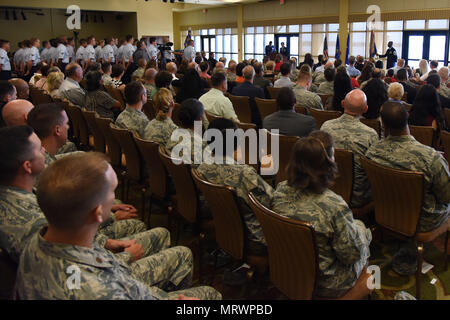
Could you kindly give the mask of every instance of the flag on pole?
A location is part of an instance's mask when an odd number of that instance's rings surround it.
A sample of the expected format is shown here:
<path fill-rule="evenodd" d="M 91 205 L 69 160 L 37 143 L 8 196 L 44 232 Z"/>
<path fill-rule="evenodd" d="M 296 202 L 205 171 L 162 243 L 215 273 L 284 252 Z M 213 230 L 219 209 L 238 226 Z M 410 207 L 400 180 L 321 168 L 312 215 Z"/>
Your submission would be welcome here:
<path fill-rule="evenodd" d="M 348 65 L 349 63 L 349 54 L 350 48 L 349 50 L 350 42 L 349 33 L 347 39 L 346 55 L 345 63 Z"/>
<path fill-rule="evenodd" d="M 187 34 L 184 44 L 185 49 L 188 45 L 189 47 L 189 43 L 192 39 L 191 34 L 191 29 L 188 30 L 188 36 Z"/>
<path fill-rule="evenodd" d="M 327 36 L 325 35 L 323 47 L 323 52 L 324 58 L 322 59 L 327 60 L 328 60 L 329 56 L 328 55 L 328 49 L 327 40 Z"/>
<path fill-rule="evenodd" d="M 369 54 L 370 57 L 374 57 L 377 53 L 377 50 L 375 42 L 375 37 L 374 32 L 372 29 L 370 37 Z"/>
<path fill-rule="evenodd" d="M 340 59 L 341 52 L 340 49 L 339 34 L 337 34 L 336 44 L 335 55 L 335 59 Z"/>

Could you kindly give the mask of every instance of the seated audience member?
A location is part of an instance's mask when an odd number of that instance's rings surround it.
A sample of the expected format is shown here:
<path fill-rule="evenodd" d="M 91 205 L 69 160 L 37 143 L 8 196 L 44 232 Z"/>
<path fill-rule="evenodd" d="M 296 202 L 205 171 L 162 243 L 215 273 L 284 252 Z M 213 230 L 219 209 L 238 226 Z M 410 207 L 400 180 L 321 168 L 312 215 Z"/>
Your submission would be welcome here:
<path fill-rule="evenodd" d="M 323 73 L 325 69 L 325 65 L 328 63 L 328 59 L 322 59 L 322 61 L 320 61 L 320 65 L 317 66 L 314 70 L 315 73 Z M 304 62 L 303 64 L 306 64 L 310 66 L 310 63 L 306 63 Z M 306 62 L 306 54 L 305 56 L 305 60 Z M 312 58 L 311 54 L 309 54 L 311 56 L 311 60 Z"/>
<path fill-rule="evenodd" d="M 435 60 L 431 60 L 429 63 L 430 69 L 432 69 L 428 71 L 424 73 L 423 72 L 420 78 L 421 81 L 427 81 L 428 75 L 429 75 L 431 71 L 436 70 L 438 67 L 438 61 Z M 426 61 L 425 62 L 426 64 Z"/>
<path fill-rule="evenodd" d="M 53 72 L 47 75 L 46 84 L 48 94 L 53 97 L 58 97 L 59 95 L 59 89 L 61 85 L 64 81 L 64 74 L 61 72 Z"/>
<path fill-rule="evenodd" d="M 49 72 L 50 66 L 46 64 L 42 66 L 40 70 L 41 74 L 41 75 L 37 81 L 34 84 L 35 87 L 42 90 L 47 90 L 47 77 Z"/>
<path fill-rule="evenodd" d="M 356 58 L 354 56 L 350 56 L 349 59 L 349 64 L 347 68 L 348 75 L 355 78 L 360 75 L 361 72 L 357 69 L 355 67 Z"/>
<path fill-rule="evenodd" d="M 237 64 L 236 69 L 236 77 L 235 82 L 240 84 L 244 82 L 243 69 L 247 66 L 246 63 L 241 62 Z"/>
<path fill-rule="evenodd" d="M 321 130 L 331 135 L 337 148 L 349 150 L 353 152 L 354 156 L 354 166 L 353 170 L 354 180 L 350 207 L 355 208 L 363 207 L 372 201 L 372 195 L 369 182 L 360 161 L 360 157 L 364 155 L 369 147 L 373 144 L 378 141 L 378 132 L 359 121 L 362 116 L 368 109 L 366 97 L 363 91 L 359 89 L 355 89 L 346 95 L 345 100 L 342 101 L 342 106 L 344 110 L 344 114 L 339 118 L 327 121 L 322 125 Z"/>
<path fill-rule="evenodd" d="M 156 142 L 165 147 L 168 141 L 170 141 L 171 136 L 174 130 L 178 128 L 172 121 L 172 113 L 174 106 L 174 100 L 172 94 L 170 90 L 166 88 L 162 88 L 154 95 L 153 100 L 154 106 L 157 112 L 156 118 L 150 121 L 145 130 L 144 139 Z"/>
<path fill-rule="evenodd" d="M 228 64 L 227 73 L 227 81 L 233 82 L 236 81 L 236 76 L 237 78 L 236 71 L 236 67 L 237 65 L 235 61 L 234 60 L 230 60 Z"/>
<path fill-rule="evenodd" d="M 324 71 L 325 80 L 327 81 L 321 83 L 318 90 L 318 94 L 331 95 L 335 94 L 334 93 L 334 80 L 336 73 L 335 69 L 331 68 L 329 68 Z"/>
<path fill-rule="evenodd" d="M 267 116 L 263 121 L 263 128 L 268 129 L 266 130 L 278 129 L 280 134 L 290 136 L 295 136 L 304 137 L 309 135 L 309 133 L 316 129 L 315 119 L 313 117 L 297 113 L 296 113 L 294 108 L 296 104 L 295 95 L 291 88 L 285 87 L 281 88 L 276 100 L 277 100 L 278 111 Z"/>
<path fill-rule="evenodd" d="M 423 200 L 417 228 L 417 232 L 429 232 L 446 222 L 450 213 L 449 207 L 450 203 L 450 171 L 447 163 L 439 152 L 418 142 L 410 135 L 408 125 L 408 113 L 402 104 L 392 101 L 387 101 L 381 108 L 381 117 L 384 127 L 389 134 L 386 138 L 371 146 L 366 153 L 367 158 L 383 166 L 403 170 L 410 170 L 424 173 Z M 393 270 L 402 275 L 411 275 L 415 273 L 417 264 L 417 251 L 413 239 L 401 245 L 401 249 L 393 257 Z"/>
<path fill-rule="evenodd" d="M 449 68 L 447 67 L 441 67 L 438 73 L 440 77 L 440 83 L 439 94 L 443 96 L 448 99 L 450 99 L 450 88 L 446 86 L 449 82 Z"/>
<path fill-rule="evenodd" d="M 120 113 L 115 122 L 116 126 L 120 128 L 127 129 L 135 133 L 140 137 L 144 138 L 145 134 L 145 129 L 148 125 L 149 121 L 147 117 L 142 111 L 142 107 L 147 101 L 147 94 L 146 90 L 141 82 L 135 82 L 131 82 L 126 86 L 124 91 L 125 95 L 126 108 Z"/>
<path fill-rule="evenodd" d="M 417 89 L 412 85 L 408 82 L 408 73 L 406 69 L 401 69 L 397 71 L 397 79 L 399 83 L 403 86 L 404 92 L 406 92 L 407 96 L 407 100 L 405 101 L 409 104 L 413 103 L 417 93 Z"/>
<path fill-rule="evenodd" d="M 353 218 L 352 211 L 341 197 L 328 188 L 337 175 L 337 167 L 334 161 L 334 150 L 332 146 L 326 150 L 324 146 L 327 145 L 316 138 L 308 137 L 300 139 L 293 148 L 287 170 L 289 179 L 278 184 L 272 200 L 272 210 L 281 215 L 289 218 L 312 223 L 315 229 L 317 246 L 319 251 L 317 295 L 329 298 L 337 298 L 343 296 L 353 288 L 360 276 L 368 278 L 368 274 L 364 274 L 370 254 L 369 244 L 372 238 L 371 231 L 365 227 L 364 223 Z"/>
<path fill-rule="evenodd" d="M 315 65 L 314 64 L 314 60 L 311 54 L 310 53 L 306 53 L 304 59 L 304 61 L 300 63 L 299 68 L 300 68 L 305 65 L 309 66 L 311 69 L 315 68 L 313 69 L 317 72 L 323 72 L 323 68 L 321 71 L 316 71 Z M 320 65 L 321 65 L 323 61 L 323 56 L 322 54 L 322 59 L 319 59 Z M 322 64 L 325 64 L 326 62 L 325 60 L 325 63 Z"/>
<path fill-rule="evenodd" d="M 316 68 L 316 71 L 313 78 L 315 84 L 316 83 L 320 84 L 326 81 L 324 73 L 326 69 L 334 68 L 334 66 L 333 62 L 329 61 L 327 61 L 323 67 L 323 71 L 318 72 Z"/>
<path fill-rule="evenodd" d="M 103 72 L 101 63 L 95 62 L 91 62 L 87 68 L 86 67 L 85 76 L 88 72 L 95 71 L 102 73 Z"/>
<path fill-rule="evenodd" d="M 166 64 L 166 71 L 170 73 L 172 76 L 172 80 L 179 80 L 176 76 L 177 70 L 177 66 L 174 62 L 170 62 Z"/>
<path fill-rule="evenodd" d="M 388 90 L 388 95 L 389 99 L 394 100 L 398 102 L 403 103 L 402 99 L 404 94 L 404 90 L 402 85 L 401 84 L 397 82 L 394 82 L 390 84 Z"/>
<path fill-rule="evenodd" d="M 31 85 L 36 85 L 36 83 L 42 76 L 42 68 L 45 66 L 47 66 L 47 64 L 45 61 L 41 61 L 36 64 L 36 70 L 32 77 L 30 79 L 28 83 Z"/>
<path fill-rule="evenodd" d="M 269 87 L 273 86 L 272 82 L 268 79 L 263 76 L 263 66 L 260 62 L 256 62 L 253 66 L 255 70 L 255 77 L 253 83 L 256 87 L 258 87 L 263 88 L 265 95 L 265 97 L 270 98 L 270 96 L 267 90 L 267 87 Z"/>
<path fill-rule="evenodd" d="M 15 87 L 15 86 L 6 80 L 0 80 L 0 128 L 4 127 L 5 123 L 2 117 L 2 111 L 4 106 L 9 102 L 17 99 L 17 91 Z"/>
<path fill-rule="evenodd" d="M 445 128 L 445 120 L 442 109 L 438 94 L 435 88 L 429 84 L 425 84 L 419 91 L 414 101 L 409 117 L 409 124 L 419 126 L 432 126 L 436 130 L 441 130 Z"/>
<path fill-rule="evenodd" d="M 364 66 L 364 57 L 363 57 L 359 55 L 356 58 L 355 68 L 358 70 L 362 72 L 362 70 Z"/>
<path fill-rule="evenodd" d="M 317 67 L 321 66 L 322 64 L 322 62 L 324 57 L 321 53 L 319 56 L 318 54 L 318 63 L 316 64 L 314 64 L 314 58 L 313 61 L 313 65 L 312 69 L 315 73 Z M 306 56 L 305 57 L 306 59 Z"/>
<path fill-rule="evenodd" d="M 155 273 L 166 274 L 168 270 L 183 264 L 192 265 L 192 255 L 189 249 L 184 248 L 187 254 L 183 256 L 177 251 L 171 259 L 164 259 L 164 252 L 138 260 L 135 264 L 128 265 L 111 253 L 100 246 L 94 239 L 100 224 L 109 216 L 114 200 L 114 192 L 118 182 L 115 172 L 106 160 L 104 155 L 97 153 L 84 153 L 66 157 L 56 162 L 43 172 L 38 183 L 37 200 L 48 222 L 48 226 L 42 227 L 33 235 L 25 248 L 19 265 L 16 287 L 16 295 L 22 299 L 147 299 L 183 299 L 183 294 L 205 299 L 220 299 L 220 293 L 209 287 L 200 287 L 177 292 L 168 293 L 154 285 L 163 286 L 152 281 Z M 73 290 L 67 286 L 67 276 L 65 272 L 68 266 L 72 265 L 74 260 L 83 262 L 78 264 L 83 276 L 78 290 Z M 135 240 L 130 242 L 132 246 L 119 249 L 126 252 L 130 251 L 134 260 L 142 255 L 142 248 Z M 192 268 L 183 277 L 174 273 L 182 288 L 190 285 Z M 159 266 L 151 268 L 153 262 Z M 143 263 L 134 268 L 142 259 Z M 74 195 L 67 199 L 66 194 Z M 66 197 L 65 201 L 59 200 Z"/>
<path fill-rule="evenodd" d="M 333 97 L 331 109 L 337 111 L 343 112 L 342 103 L 349 92 L 352 91 L 352 85 L 351 80 L 349 76 L 345 70 L 338 68 L 333 85 Z"/>
<path fill-rule="evenodd" d="M 263 89 L 255 86 L 253 83 L 255 75 L 255 71 L 253 67 L 249 65 L 243 69 L 243 74 L 245 81 L 241 84 L 233 88 L 232 93 L 235 96 L 242 96 L 250 98 L 251 116 L 252 123 L 256 124 L 258 128 L 262 128 L 262 120 L 254 99 L 255 97 L 264 99 L 265 98 Z"/>
<path fill-rule="evenodd" d="M 108 93 L 101 89 L 102 85 L 102 76 L 100 72 L 96 71 L 90 71 L 86 76 L 86 84 L 87 88 L 86 99 L 86 109 L 90 111 L 95 111 L 100 117 L 114 119 L 114 108 L 119 109 L 121 105 L 120 102 L 112 98 Z"/>
<path fill-rule="evenodd" d="M 27 121 L 28 113 L 35 107 L 32 103 L 26 100 L 21 99 L 17 99 L 7 103 L 3 108 L 2 112 L 2 116 L 6 126 L 11 126 L 26 125 Z"/>
<path fill-rule="evenodd" d="M 220 118 L 212 121 L 209 128 L 220 130 L 223 138 L 223 149 L 215 149 L 215 157 L 223 157 L 223 164 L 214 163 L 208 164 L 204 162 L 197 169 L 200 176 L 207 181 L 217 184 L 225 185 L 233 187 L 236 192 L 238 199 L 238 205 L 247 230 L 247 248 L 251 254 L 264 254 L 266 251 L 266 244 L 262 230 L 258 220 L 250 208 L 248 202 L 248 193 L 252 192 L 258 199 L 262 203 L 266 206 L 270 206 L 270 202 L 273 194 L 273 188 L 259 175 L 251 165 L 237 163 L 237 141 L 231 142 L 227 141 L 231 136 L 225 133 L 227 129 L 237 130 L 236 124 L 228 119 Z M 234 149 L 229 151 L 226 147 L 229 143 L 233 143 Z"/>
<path fill-rule="evenodd" d="M 81 106 L 85 106 L 85 91 L 81 87 L 79 83 L 83 78 L 83 71 L 79 64 L 71 63 L 67 65 L 65 70 L 66 74 L 66 79 L 63 81 L 58 89 L 58 93 L 57 96 L 62 99 L 65 98 L 75 105 Z"/>
<path fill-rule="evenodd" d="M 112 67 L 111 63 L 105 62 L 102 65 L 102 69 L 103 73 L 102 77 L 104 86 L 112 86 L 112 76 L 111 78 L 112 71 Z"/>
<path fill-rule="evenodd" d="M 181 129 L 186 129 L 189 133 L 190 137 L 189 141 L 180 135 L 178 140 L 174 140 L 170 139 L 166 144 L 166 150 L 170 156 L 174 151 L 173 157 L 182 159 L 184 163 L 192 164 L 191 166 L 196 167 L 203 161 L 203 150 L 206 146 L 206 142 L 203 139 L 201 130 L 198 133 L 195 129 L 196 124 L 201 129 L 204 115 L 204 109 L 202 103 L 197 100 L 192 98 L 186 100 L 181 103 L 180 110 L 178 116 L 181 123 Z M 184 150 L 189 150 L 191 154 L 184 153 Z M 175 134 L 178 130 L 174 130 Z"/>
<path fill-rule="evenodd" d="M 147 61 L 143 58 L 140 58 L 137 63 L 138 67 L 132 74 L 132 80 L 135 81 L 136 81 L 143 78 L 144 76 L 144 72 Z"/>
<path fill-rule="evenodd" d="M 427 78 L 426 82 L 431 85 L 436 89 L 438 93 L 438 97 L 442 108 L 450 108 L 450 99 L 449 99 L 442 94 L 443 90 L 442 91 L 443 87 L 447 88 L 445 84 L 441 86 L 441 79 L 439 75 L 440 74 L 432 73 L 430 72 Z"/>
<path fill-rule="evenodd" d="M 382 80 L 376 78 L 367 82 L 367 84 L 362 90 L 365 94 L 367 98 L 368 109 L 366 113 L 363 114 L 364 117 L 368 119 L 374 119 L 379 117 L 379 111 L 382 104 L 388 100 L 388 94 L 386 89 L 385 84 Z"/>
<path fill-rule="evenodd" d="M 184 74 L 188 68 L 189 62 L 189 61 L 183 58 L 179 67 L 179 71 L 177 71 L 181 74 Z"/>
<path fill-rule="evenodd" d="M 211 77 L 208 73 L 210 65 L 208 62 L 207 62 L 204 61 L 199 64 L 199 68 L 201 72 L 200 73 L 200 78 L 204 79 L 202 80 L 207 80 L 211 78 Z"/>
<path fill-rule="evenodd" d="M 123 90 L 125 87 L 125 85 L 121 80 L 125 72 L 125 71 L 122 65 L 118 64 L 116 64 L 112 66 L 112 71 L 111 76 L 112 78 L 111 85 L 116 88 Z"/>
<path fill-rule="evenodd" d="M 302 106 L 306 107 L 307 109 L 312 108 L 316 109 L 323 110 L 322 102 L 320 97 L 315 93 L 308 91 L 311 87 L 312 79 L 310 71 L 311 69 L 307 67 L 309 71 L 305 72 L 302 68 L 299 73 L 296 84 L 293 88 L 295 94 L 296 100 L 296 104 Z"/>
<path fill-rule="evenodd" d="M 176 102 L 180 103 L 187 99 L 193 98 L 198 100 L 203 93 L 204 93 L 204 89 L 208 87 L 207 82 L 201 78 L 198 72 L 192 67 L 188 69 L 182 79 L 178 81 L 174 81 L 174 86 L 176 82 L 179 86 L 181 84 L 180 88 L 176 95 Z"/>
<path fill-rule="evenodd" d="M 273 61 L 268 61 L 265 65 L 265 69 L 264 77 L 269 78 L 274 78 L 275 75 L 274 70 L 275 66 L 275 62 Z"/>
<path fill-rule="evenodd" d="M 405 60 L 400 58 L 397 60 L 397 64 L 393 69 L 394 75 L 396 76 L 399 70 L 405 67 Z"/>
<path fill-rule="evenodd" d="M 215 67 L 212 72 L 213 73 L 217 72 L 217 70 L 221 70 L 222 72 L 226 70 L 224 70 L 225 68 L 225 64 L 222 62 L 218 61 L 215 65 Z"/>
<path fill-rule="evenodd" d="M 274 70 L 275 72 L 279 72 L 282 64 L 283 64 L 283 58 L 281 54 L 277 54 L 275 58 L 275 66 Z"/>
<path fill-rule="evenodd" d="M 149 100 L 152 99 L 157 91 L 157 88 L 155 82 L 155 78 L 157 74 L 157 70 L 153 68 L 150 68 L 145 71 L 144 76 L 144 86 L 147 92 L 147 97 Z"/>
<path fill-rule="evenodd" d="M 224 95 L 227 91 L 227 81 L 224 73 L 219 72 L 214 74 L 211 78 L 211 82 L 212 88 L 206 93 L 201 96 L 199 100 L 203 105 L 206 113 L 216 117 L 220 117 L 232 120 L 236 122 L 240 122 L 236 114 L 232 103 L 229 98 Z"/>
<path fill-rule="evenodd" d="M 361 71 L 361 74 L 356 78 L 359 84 L 361 89 L 363 88 L 362 85 L 364 83 L 372 78 L 372 74 L 374 69 L 375 69 L 374 65 L 370 62 L 366 62 L 364 66 Z"/>
<path fill-rule="evenodd" d="M 286 62 L 281 65 L 280 69 L 281 77 L 273 83 L 275 88 L 279 88 L 286 87 L 291 88 L 296 84 L 290 80 L 291 64 Z"/>
<path fill-rule="evenodd" d="M 23 99 L 28 100 L 29 98 L 29 87 L 28 83 L 24 80 L 20 78 L 13 78 L 9 80 L 8 81 L 16 87 L 17 94 L 17 98 L 19 99 Z"/>
<path fill-rule="evenodd" d="M 389 69 L 388 71 L 387 69 L 387 73 L 385 78 L 384 81 L 389 84 L 394 82 L 398 82 L 397 81 L 394 76 L 394 71 L 393 69 Z"/>

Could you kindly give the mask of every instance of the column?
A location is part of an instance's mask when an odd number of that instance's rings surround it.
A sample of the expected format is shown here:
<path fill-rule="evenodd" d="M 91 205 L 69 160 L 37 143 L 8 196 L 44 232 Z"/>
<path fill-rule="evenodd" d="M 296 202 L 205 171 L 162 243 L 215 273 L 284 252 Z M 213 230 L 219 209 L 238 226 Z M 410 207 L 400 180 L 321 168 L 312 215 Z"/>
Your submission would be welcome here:
<path fill-rule="evenodd" d="M 349 0 L 340 0 L 339 7 L 339 35 L 340 41 L 341 59 L 343 63 L 344 65 L 345 63 L 345 59 L 347 47 L 348 25 L 349 4 Z"/>
<path fill-rule="evenodd" d="M 242 61 L 244 57 L 244 38 L 243 17 L 243 5 L 238 5 L 237 8 L 237 22 L 238 42 L 238 61 Z"/>

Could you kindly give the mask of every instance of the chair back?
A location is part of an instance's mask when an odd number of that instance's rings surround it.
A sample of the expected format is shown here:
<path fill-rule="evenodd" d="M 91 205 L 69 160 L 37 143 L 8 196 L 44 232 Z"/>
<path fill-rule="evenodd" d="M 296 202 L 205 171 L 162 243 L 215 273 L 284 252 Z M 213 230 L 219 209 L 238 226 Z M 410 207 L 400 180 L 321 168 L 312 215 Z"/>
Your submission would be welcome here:
<path fill-rule="evenodd" d="M 148 176 L 149 186 L 152 196 L 154 195 L 161 200 L 166 198 L 167 190 L 167 181 L 168 177 L 166 169 L 160 158 L 158 148 L 159 148 L 159 144 L 153 141 L 144 140 L 134 135 L 134 139 L 137 145 L 144 160 L 147 170 Z"/>
<path fill-rule="evenodd" d="M 93 135 L 94 139 L 94 145 L 95 151 L 103 153 L 105 153 L 105 139 L 102 132 L 98 126 L 95 120 L 95 119 L 97 115 L 95 111 L 92 111 L 82 110 L 82 114 L 88 126 L 90 131 Z"/>
<path fill-rule="evenodd" d="M 295 112 L 306 115 L 308 115 L 308 111 L 306 107 L 298 105 L 296 105 L 295 108 Z"/>
<path fill-rule="evenodd" d="M 405 103 L 404 106 L 407 111 L 407 112 L 411 112 L 412 106 L 412 104 L 409 104 Z"/>
<path fill-rule="evenodd" d="M 153 101 L 151 100 L 146 100 L 148 101 L 144 104 L 142 109 L 144 113 L 150 121 L 155 118 L 156 118 L 156 112 Z"/>
<path fill-rule="evenodd" d="M 110 129 L 113 136 L 119 144 L 122 150 L 125 155 L 127 176 L 131 179 L 135 181 L 141 181 L 142 177 L 143 170 L 142 165 L 143 165 L 142 161 L 141 156 L 134 140 L 132 132 L 126 129 L 119 128 L 111 123 L 110 125 Z"/>
<path fill-rule="evenodd" d="M 44 91 L 33 86 L 30 86 L 30 96 L 32 101 L 35 106 L 40 104 L 51 103 L 53 102 L 52 97 L 48 94 L 44 92 Z"/>
<path fill-rule="evenodd" d="M 337 165 L 338 169 L 338 175 L 332 186 L 330 186 L 330 189 L 343 198 L 348 205 L 351 201 L 351 198 L 353 186 L 353 176 L 354 156 L 352 151 L 343 149 L 335 149 L 335 161 Z"/>
<path fill-rule="evenodd" d="M 102 133 L 104 137 L 108 152 L 108 155 L 111 161 L 111 165 L 115 168 L 121 167 L 122 152 L 119 144 L 113 136 L 110 127 L 112 120 L 108 118 L 95 117 L 95 121 L 99 129 Z"/>
<path fill-rule="evenodd" d="M 263 119 L 269 115 L 278 111 L 278 107 L 275 99 L 267 99 L 255 98 L 255 101 L 261 116 L 262 121 Z"/>
<path fill-rule="evenodd" d="M 300 300 L 313 299 L 318 271 L 318 261 L 314 228 L 311 224 L 302 221 L 285 218 L 262 205 L 251 192 L 248 197 L 250 206 L 258 219 L 260 223 L 267 243 L 269 260 L 270 277 L 273 284 L 284 294 L 291 299 Z"/>
<path fill-rule="evenodd" d="M 445 120 L 448 128 L 450 128 L 450 109 L 448 108 L 443 108 L 445 116 Z"/>
<path fill-rule="evenodd" d="M 450 132 L 449 132 L 442 130 L 440 133 L 440 137 L 444 152 L 445 157 L 448 163 L 450 163 Z"/>
<path fill-rule="evenodd" d="M 410 133 L 416 140 L 423 144 L 428 146 L 433 147 L 434 134 L 434 130 L 433 127 L 429 126 L 419 126 L 409 125 Z"/>
<path fill-rule="evenodd" d="M 125 109 L 126 105 L 124 98 L 120 89 L 116 88 L 112 86 L 107 85 L 105 88 L 107 92 L 111 97 L 120 102 L 121 106 L 120 109 L 123 110 Z"/>
<path fill-rule="evenodd" d="M 278 94 L 281 89 L 282 88 L 277 88 L 270 86 L 268 86 L 266 87 L 271 98 L 272 99 L 277 99 Z M 272 79 L 273 81 L 273 78 Z"/>
<path fill-rule="evenodd" d="M 65 104 L 65 109 L 72 125 L 73 137 L 79 141 L 81 141 L 80 119 L 82 118 L 81 112 L 81 108 L 68 103 Z"/>
<path fill-rule="evenodd" d="M 323 123 L 329 120 L 335 119 L 341 117 L 342 113 L 338 111 L 328 111 L 320 110 L 312 108 L 309 108 L 309 114 L 315 118 L 317 128 L 320 129 Z"/>
<path fill-rule="evenodd" d="M 334 95 L 326 94 L 318 94 L 321 99 L 322 104 L 325 110 L 325 107 L 326 109 L 328 99 L 332 98 L 333 96 Z"/>
<path fill-rule="evenodd" d="M 221 118 L 210 114 L 205 111 L 205 114 L 209 123 L 210 123 L 215 120 Z"/>
<path fill-rule="evenodd" d="M 245 97 L 229 95 L 229 98 L 231 101 L 239 121 L 246 123 L 250 123 L 252 122 L 251 113 L 251 109 L 249 97 L 243 96 Z"/>
<path fill-rule="evenodd" d="M 294 136 L 278 135 L 279 141 L 279 168 L 277 173 L 276 178 L 275 184 L 277 184 L 288 179 L 287 168 L 290 158 L 294 146 L 300 138 L 298 136 Z M 267 130 L 268 134 L 267 139 L 270 139 L 269 135 L 273 135 Z M 273 158 L 273 153 L 272 156 Z"/>
<path fill-rule="evenodd" d="M 236 123 L 237 127 L 245 131 L 249 129 L 253 129 L 256 130 L 256 125 L 252 123 L 248 123 L 238 122 L 240 123 Z"/>
<path fill-rule="evenodd" d="M 197 221 L 198 199 L 197 191 L 192 178 L 190 165 L 181 162 L 180 164 L 181 159 L 176 159 L 167 154 L 163 146 L 159 146 L 159 154 L 162 161 L 171 177 L 176 189 L 176 208 L 178 213 L 189 223 L 194 223 Z M 180 163 L 178 165 L 174 162 Z"/>
<path fill-rule="evenodd" d="M 172 120 L 178 127 L 182 127 L 181 121 L 179 119 L 179 113 L 181 106 L 181 104 L 177 103 L 175 103 L 174 106 L 172 113 Z"/>
<path fill-rule="evenodd" d="M 375 207 L 375 214 L 376 222 L 383 227 L 398 234 L 408 237 L 414 236 L 416 232 L 420 213 L 422 208 L 423 190 L 423 180 L 424 174 L 420 172 L 401 170 L 386 167 L 378 164 L 362 156 L 360 160 L 369 180 L 373 194 Z"/>
<path fill-rule="evenodd" d="M 367 119 L 361 118 L 360 121 L 367 126 L 374 129 L 377 133 L 379 138 L 381 138 L 381 123 L 379 119 Z"/>
<path fill-rule="evenodd" d="M 85 146 L 90 146 L 89 141 L 90 131 L 87 123 L 84 117 L 83 116 L 81 107 L 77 106 L 73 106 L 78 109 L 75 111 L 74 109 L 74 115 L 78 118 L 77 120 L 79 128 L 79 134 L 80 134 L 79 138 L 80 144 L 84 145 Z"/>
<path fill-rule="evenodd" d="M 17 269 L 17 265 L 10 257 L 6 251 L 0 248 L 0 270 L 2 271 L 0 274 L 0 300 L 13 300 L 14 296 L 14 288 L 16 277 Z"/>
<path fill-rule="evenodd" d="M 233 188 L 229 186 L 210 183 L 202 178 L 195 169 L 192 169 L 192 176 L 197 187 L 201 192 L 205 198 L 212 212 L 215 229 L 216 240 L 220 248 L 221 248 L 235 259 L 240 260 L 244 259 L 244 224 L 236 199 L 236 194 Z"/>

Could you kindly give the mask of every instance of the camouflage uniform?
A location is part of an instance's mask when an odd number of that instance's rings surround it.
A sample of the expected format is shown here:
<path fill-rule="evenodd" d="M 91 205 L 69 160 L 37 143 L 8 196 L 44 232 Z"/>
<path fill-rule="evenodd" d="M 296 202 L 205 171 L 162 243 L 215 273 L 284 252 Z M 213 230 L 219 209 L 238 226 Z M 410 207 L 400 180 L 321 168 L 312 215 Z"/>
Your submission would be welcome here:
<path fill-rule="evenodd" d="M 70 141 L 67 141 L 65 145 L 64 145 L 59 149 L 57 150 L 56 155 L 58 155 L 73 152 L 77 151 L 77 149 L 74 143 Z"/>
<path fill-rule="evenodd" d="M 366 153 L 366 157 L 381 165 L 397 169 L 418 171 L 424 173 L 424 195 L 421 214 L 419 219 L 418 232 L 428 232 L 438 227 L 449 217 L 450 209 L 450 176 L 448 164 L 444 158 L 435 150 L 416 141 L 414 137 L 408 135 L 406 136 L 389 136 L 385 139 L 371 146 Z"/>
<path fill-rule="evenodd" d="M 227 81 L 232 82 L 236 81 L 236 77 L 237 77 L 236 73 L 228 72 L 227 73 L 227 77 L 226 75 Z"/>
<path fill-rule="evenodd" d="M 149 121 L 145 114 L 141 111 L 131 108 L 128 105 L 119 115 L 116 120 L 115 125 L 119 128 L 127 129 L 138 134 L 139 137 L 144 137 L 145 133 L 145 129 L 149 122 Z"/>
<path fill-rule="evenodd" d="M 272 209 L 280 215 L 293 219 L 300 220 L 312 223 L 315 229 L 318 252 L 319 272 L 317 294 L 324 297 L 339 297 L 343 295 L 354 286 L 363 269 L 367 265 L 370 254 L 369 245 L 372 238 L 370 230 L 365 227 L 363 222 L 353 219 L 352 211 L 341 197 L 330 190 L 327 190 L 321 194 L 305 193 L 291 187 L 284 181 L 278 185 L 273 197 Z"/>
<path fill-rule="evenodd" d="M 36 233 L 24 250 L 19 266 L 16 284 L 16 297 L 22 299 L 63 299 L 80 300 L 87 299 L 91 300 L 98 299 L 144 300 L 165 299 L 176 299 L 179 293 L 185 293 L 196 296 L 201 299 L 221 299 L 221 294 L 211 287 L 202 287 L 175 292 L 169 294 L 158 288 L 149 286 L 132 277 L 132 272 L 129 267 L 109 252 L 94 242 L 92 248 L 64 244 L 50 243 L 41 236 L 47 231 L 44 227 L 40 232 Z M 70 266 L 78 267 L 80 271 L 80 277 L 79 288 L 76 288 L 76 281 L 71 281 L 76 272 L 69 270 Z"/>
<path fill-rule="evenodd" d="M 272 187 L 265 182 L 257 173 L 253 167 L 243 164 L 227 164 L 225 159 L 223 164 L 212 164 L 202 163 L 197 169 L 198 173 L 206 180 L 212 183 L 228 185 L 234 188 L 239 199 L 239 207 L 247 228 L 249 240 L 265 245 L 265 239 L 259 222 L 249 206 L 247 197 L 249 192 L 253 192 L 260 202 L 265 206 L 269 206 L 274 191 Z"/>
<path fill-rule="evenodd" d="M 164 120 L 159 120 L 155 119 L 151 120 L 145 129 L 144 139 L 147 140 L 156 142 L 165 147 L 171 136 L 174 130 L 178 128 L 169 117 Z"/>
<path fill-rule="evenodd" d="M 439 94 L 440 94 L 446 98 L 450 99 L 450 87 L 449 89 L 445 83 L 441 83 L 440 85 Z"/>
<path fill-rule="evenodd" d="M 312 92 L 308 91 L 302 86 L 297 85 L 293 87 L 293 89 L 296 99 L 296 105 L 303 106 L 307 108 L 312 108 L 316 109 L 323 110 L 321 99 L 318 95 Z"/>
<path fill-rule="evenodd" d="M 378 141 L 378 135 L 375 130 L 367 126 L 351 115 L 343 114 L 340 118 L 326 121 L 320 129 L 328 133 L 334 138 L 335 148 L 338 148 L 352 151 L 354 155 L 354 164 L 353 171 L 354 179 L 352 195 L 350 206 L 357 208 L 362 207 L 372 201 L 372 194 L 369 182 L 360 161 L 360 157 L 364 155 L 369 147 L 373 144 Z"/>
<path fill-rule="evenodd" d="M 328 81 L 321 83 L 318 90 L 318 94 L 331 95 L 335 94 L 334 93 L 334 81 Z"/>
<path fill-rule="evenodd" d="M 157 92 L 157 88 L 154 86 L 150 84 L 145 83 L 144 86 L 147 92 L 147 97 L 149 100 L 154 98 L 153 97 L 156 93 Z"/>
<path fill-rule="evenodd" d="M 326 81 L 326 79 L 324 73 L 325 72 L 317 72 L 319 73 L 314 73 L 313 76 L 313 82 L 316 84 L 320 84 Z"/>

